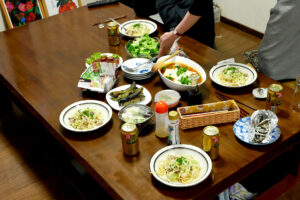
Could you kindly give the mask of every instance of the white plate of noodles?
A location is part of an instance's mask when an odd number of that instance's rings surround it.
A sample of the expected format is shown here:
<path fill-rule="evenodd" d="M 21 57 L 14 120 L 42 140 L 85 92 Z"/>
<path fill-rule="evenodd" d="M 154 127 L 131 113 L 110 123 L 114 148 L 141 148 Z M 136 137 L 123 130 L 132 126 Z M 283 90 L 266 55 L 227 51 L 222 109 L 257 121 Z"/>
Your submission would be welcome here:
<path fill-rule="evenodd" d="M 71 131 L 78 132 L 84 132 L 93 131 L 103 126 L 108 123 L 112 116 L 112 110 L 109 105 L 103 102 L 95 100 L 82 100 L 84 101 L 79 101 L 72 104 L 66 107 L 61 113 L 59 117 L 60 122 L 63 127 Z"/>
<path fill-rule="evenodd" d="M 157 30 L 157 24 L 149 20 L 137 19 L 136 20 L 132 20 L 122 23 L 119 27 L 119 32 L 124 35 L 131 38 L 140 37 L 144 35 L 145 34 L 149 34 L 149 35 L 153 33 Z"/>
<path fill-rule="evenodd" d="M 191 145 L 181 144 L 173 145 L 163 148 L 154 154 L 150 162 L 150 169 L 153 176 L 160 182 L 166 185 L 173 187 L 188 187 L 193 186 L 200 183 L 206 179 L 211 173 L 212 169 L 212 162 L 208 154 L 201 149 L 195 146 Z"/>
<path fill-rule="evenodd" d="M 254 69 L 247 65 L 239 63 L 226 63 L 222 64 L 219 64 L 215 66 L 211 69 L 209 74 L 212 81 L 221 86 L 231 88 L 239 88 L 247 86 L 252 84 L 257 78 L 257 73 Z"/>

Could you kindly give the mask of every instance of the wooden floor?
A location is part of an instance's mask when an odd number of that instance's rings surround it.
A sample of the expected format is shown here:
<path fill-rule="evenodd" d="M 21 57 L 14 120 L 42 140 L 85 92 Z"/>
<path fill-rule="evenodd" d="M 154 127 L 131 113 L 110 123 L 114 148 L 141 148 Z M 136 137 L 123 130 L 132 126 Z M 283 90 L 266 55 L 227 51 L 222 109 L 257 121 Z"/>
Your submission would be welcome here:
<path fill-rule="evenodd" d="M 0 167 L 0 199 L 62 199 L 84 199 L 82 196 L 55 167 L 47 159 L 45 155 L 36 145 L 31 138 L 32 132 L 36 131 L 33 126 L 29 125 L 31 123 L 20 112 L 15 115 L 9 109 L 5 108 L 2 103 L 0 117 L 0 158 L 1 162 Z M 5 104 L 8 102 L 0 101 Z M 8 103 L 7 106 L 11 106 Z"/>
<path fill-rule="evenodd" d="M 14 113 L 8 110 L 10 104 L 5 101 L 1 100 L 0 115 L 0 158 L 1 162 L 0 167 L 0 199 L 96 199 L 107 199 L 111 198 L 88 176 L 84 178 L 68 165 L 72 159 L 67 152 L 62 152 L 58 144 L 53 143 L 49 144 L 49 141 L 54 139 L 43 135 L 43 130 L 38 128 L 21 112 L 17 109 L 13 109 Z M 218 23 L 216 26 L 216 44 L 217 50 L 223 53 L 229 58 L 234 57 L 237 62 L 247 62 L 246 58 L 243 54 L 243 52 L 259 48 L 260 38 L 253 36 L 228 25 L 223 23 Z M 295 199 L 299 197 L 296 194 L 300 189 L 299 181 L 294 188 L 289 188 L 290 193 L 281 194 L 281 199 Z M 46 149 L 40 146 L 47 140 L 48 146 Z M 56 161 L 51 160 L 58 155 L 60 155 Z"/>
<path fill-rule="evenodd" d="M 261 41 L 261 39 L 257 37 L 242 31 L 236 28 L 221 22 L 215 25 L 215 29 L 216 37 L 215 41 L 217 50 L 223 53 L 229 58 L 235 58 L 235 61 L 238 62 L 244 63 L 248 60 L 247 59 L 243 54 L 244 52 L 258 49 L 258 47 Z"/>

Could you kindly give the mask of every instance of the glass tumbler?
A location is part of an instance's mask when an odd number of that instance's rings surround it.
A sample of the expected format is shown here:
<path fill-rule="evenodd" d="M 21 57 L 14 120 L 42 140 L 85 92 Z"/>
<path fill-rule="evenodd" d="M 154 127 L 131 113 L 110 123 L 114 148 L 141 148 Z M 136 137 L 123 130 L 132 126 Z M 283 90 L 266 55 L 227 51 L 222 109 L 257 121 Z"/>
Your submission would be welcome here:
<path fill-rule="evenodd" d="M 297 76 L 296 82 L 296 86 L 293 96 L 291 106 L 291 108 L 293 111 L 300 112 L 300 75 L 298 78 Z"/>

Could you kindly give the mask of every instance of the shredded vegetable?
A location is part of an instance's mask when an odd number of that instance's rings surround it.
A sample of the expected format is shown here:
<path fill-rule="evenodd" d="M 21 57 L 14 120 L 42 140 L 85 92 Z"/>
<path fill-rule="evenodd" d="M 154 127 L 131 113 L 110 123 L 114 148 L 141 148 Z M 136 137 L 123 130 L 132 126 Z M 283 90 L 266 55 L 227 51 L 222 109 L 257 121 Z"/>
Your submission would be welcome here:
<path fill-rule="evenodd" d="M 69 118 L 69 124 L 75 129 L 84 130 L 88 130 L 93 128 L 96 126 L 100 126 L 103 122 L 103 117 L 102 113 L 95 109 L 85 108 L 87 109 L 76 111 L 73 116 Z"/>
<path fill-rule="evenodd" d="M 130 35 L 131 36 L 143 36 L 145 34 L 149 34 L 150 32 L 150 30 L 146 24 L 142 23 L 137 23 L 130 25 L 127 27 L 126 28 L 126 34 Z"/>
<path fill-rule="evenodd" d="M 185 184 L 189 183 L 195 180 L 199 177 L 201 169 L 201 168 L 199 164 L 191 155 L 185 156 L 180 156 L 168 155 L 166 159 L 164 160 L 160 160 L 158 164 L 158 170 L 156 171 L 157 175 L 161 177 L 162 179 L 167 181 L 170 182 L 177 182 Z"/>
<path fill-rule="evenodd" d="M 232 66 L 227 66 L 222 72 L 218 74 L 218 78 L 220 79 L 221 83 L 227 86 L 241 86 L 245 85 L 248 78 L 248 74 L 244 73 L 241 72 L 238 67 Z"/>

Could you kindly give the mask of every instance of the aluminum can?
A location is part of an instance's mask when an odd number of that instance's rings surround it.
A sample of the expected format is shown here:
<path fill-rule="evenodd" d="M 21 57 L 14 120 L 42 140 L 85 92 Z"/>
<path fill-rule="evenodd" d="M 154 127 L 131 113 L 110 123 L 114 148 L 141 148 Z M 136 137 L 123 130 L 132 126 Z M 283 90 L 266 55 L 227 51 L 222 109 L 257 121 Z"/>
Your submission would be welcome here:
<path fill-rule="evenodd" d="M 266 100 L 266 109 L 268 109 L 277 114 L 280 112 L 279 106 L 281 105 L 282 101 L 282 93 L 283 89 L 282 85 L 278 84 L 271 84 L 268 89 L 267 99 Z"/>
<path fill-rule="evenodd" d="M 107 25 L 108 36 L 109 44 L 115 46 L 119 45 L 120 44 L 120 40 L 119 25 L 115 22 L 109 22 Z"/>
<path fill-rule="evenodd" d="M 220 136 L 219 129 L 215 126 L 206 126 L 203 131 L 202 149 L 209 155 L 212 160 L 218 158 L 219 154 L 219 146 Z"/>
<path fill-rule="evenodd" d="M 124 123 L 121 127 L 121 134 L 122 142 L 123 152 L 125 155 L 132 156 L 136 155 L 139 151 L 138 136 L 138 130 L 136 125 L 132 123 Z"/>

